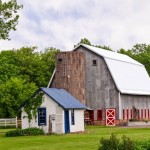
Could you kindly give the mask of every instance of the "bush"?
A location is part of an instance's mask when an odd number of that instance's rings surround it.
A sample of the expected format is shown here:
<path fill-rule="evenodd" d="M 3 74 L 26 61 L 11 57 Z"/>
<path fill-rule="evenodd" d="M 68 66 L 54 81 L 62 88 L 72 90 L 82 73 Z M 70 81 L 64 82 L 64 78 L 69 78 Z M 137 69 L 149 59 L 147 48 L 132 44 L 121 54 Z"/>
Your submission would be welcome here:
<path fill-rule="evenodd" d="M 119 150 L 135 150 L 135 143 L 134 145 L 133 141 L 129 140 L 131 139 L 125 136 L 123 136 L 122 139 L 122 141 L 119 145 Z"/>
<path fill-rule="evenodd" d="M 44 133 L 43 129 L 37 128 L 29 128 L 25 129 L 18 129 L 11 131 L 6 132 L 5 136 L 8 137 L 23 136 L 39 135 L 43 135 Z"/>
<path fill-rule="evenodd" d="M 125 136 L 122 137 L 122 141 L 120 143 L 119 139 L 117 139 L 116 135 L 112 134 L 111 135 L 109 139 L 107 139 L 101 138 L 100 140 L 100 144 L 98 150 L 135 150 L 135 145 L 130 139 Z"/>
<path fill-rule="evenodd" d="M 148 141 L 144 142 L 136 143 L 136 150 L 150 150 L 150 141 Z"/>
<path fill-rule="evenodd" d="M 119 145 L 119 141 L 116 137 L 116 135 L 112 134 L 111 133 L 110 139 L 107 139 L 101 138 L 100 143 L 99 149 L 97 150 L 118 150 Z"/>

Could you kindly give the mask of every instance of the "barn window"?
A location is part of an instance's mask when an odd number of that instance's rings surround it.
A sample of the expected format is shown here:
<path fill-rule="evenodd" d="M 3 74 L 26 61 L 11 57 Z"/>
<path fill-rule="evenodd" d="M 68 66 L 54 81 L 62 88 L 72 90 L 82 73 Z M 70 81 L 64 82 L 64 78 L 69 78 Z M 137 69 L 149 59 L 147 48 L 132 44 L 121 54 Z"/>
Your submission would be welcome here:
<path fill-rule="evenodd" d="M 102 110 L 97 110 L 97 120 L 102 120 Z"/>
<path fill-rule="evenodd" d="M 74 125 L 75 125 L 75 118 L 74 113 L 74 109 L 72 109 L 71 112 L 71 124 Z"/>
<path fill-rule="evenodd" d="M 62 62 L 62 58 L 58 58 L 58 60 L 57 58 L 58 62 Z"/>
<path fill-rule="evenodd" d="M 93 64 L 91 65 L 96 66 L 97 66 L 97 60 L 93 60 L 92 62 Z"/>
<path fill-rule="evenodd" d="M 46 125 L 46 108 L 38 108 L 38 126 L 41 126 Z"/>

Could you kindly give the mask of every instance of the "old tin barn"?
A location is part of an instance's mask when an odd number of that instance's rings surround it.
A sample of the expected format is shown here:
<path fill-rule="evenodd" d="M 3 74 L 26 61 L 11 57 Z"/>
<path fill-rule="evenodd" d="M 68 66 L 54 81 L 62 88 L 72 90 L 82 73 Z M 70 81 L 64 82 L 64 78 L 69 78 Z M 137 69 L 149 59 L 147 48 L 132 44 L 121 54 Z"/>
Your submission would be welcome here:
<path fill-rule="evenodd" d="M 115 125 L 115 120 L 126 121 L 130 119 L 150 119 L 150 79 L 148 74 L 144 66 L 138 62 L 129 57 L 125 55 L 110 51 L 105 50 L 83 44 L 79 44 L 73 51 L 65 52 L 61 52 L 57 55 L 56 60 L 56 68 L 52 77 L 49 83 L 49 87 L 57 88 L 61 88 L 66 90 L 88 107 L 87 111 L 91 122 L 97 124 L 104 124 L 106 120 L 106 125 Z"/>

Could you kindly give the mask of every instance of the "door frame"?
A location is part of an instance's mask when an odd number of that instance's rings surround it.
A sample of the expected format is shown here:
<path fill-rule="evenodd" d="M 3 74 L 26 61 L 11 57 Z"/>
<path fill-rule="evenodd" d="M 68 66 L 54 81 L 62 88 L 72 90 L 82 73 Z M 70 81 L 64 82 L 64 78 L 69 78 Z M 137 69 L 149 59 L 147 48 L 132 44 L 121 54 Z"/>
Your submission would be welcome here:
<path fill-rule="evenodd" d="M 105 109 L 106 117 L 106 126 L 115 126 L 116 124 L 116 109 L 114 108 L 107 108 Z"/>

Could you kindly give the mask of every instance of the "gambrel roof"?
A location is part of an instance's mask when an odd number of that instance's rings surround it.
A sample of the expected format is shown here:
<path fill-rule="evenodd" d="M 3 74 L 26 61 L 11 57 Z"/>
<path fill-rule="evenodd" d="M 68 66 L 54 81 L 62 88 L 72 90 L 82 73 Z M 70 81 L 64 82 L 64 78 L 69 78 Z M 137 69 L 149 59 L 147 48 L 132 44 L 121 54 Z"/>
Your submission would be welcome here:
<path fill-rule="evenodd" d="M 84 44 L 81 44 L 74 48 L 75 51 L 79 46 L 82 46 L 95 53 L 103 57 L 107 65 L 113 79 L 117 87 L 120 92 L 125 94 L 142 95 L 150 95 L 150 78 L 145 68 L 142 64 L 138 62 L 126 55 L 115 52 L 110 51 L 95 47 Z"/>

